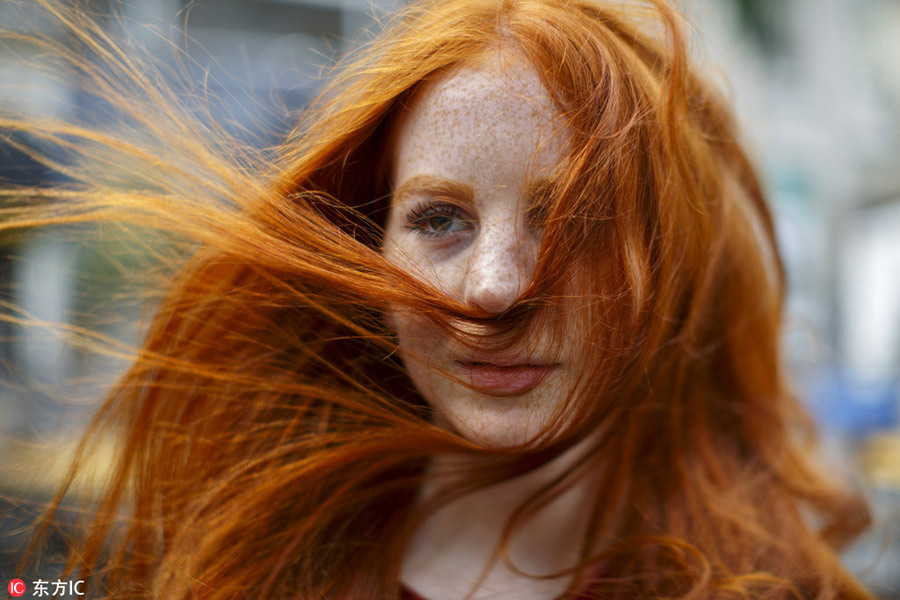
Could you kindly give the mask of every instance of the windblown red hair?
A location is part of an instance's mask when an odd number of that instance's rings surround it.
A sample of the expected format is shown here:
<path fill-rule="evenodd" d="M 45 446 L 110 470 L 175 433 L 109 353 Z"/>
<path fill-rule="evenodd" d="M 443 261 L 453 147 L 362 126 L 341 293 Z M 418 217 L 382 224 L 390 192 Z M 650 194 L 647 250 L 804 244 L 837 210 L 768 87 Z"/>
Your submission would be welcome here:
<path fill-rule="evenodd" d="M 4 229 L 81 221 L 128 223 L 162 232 L 188 259 L 167 259 L 167 286 L 132 366 L 107 397 L 82 445 L 82 461 L 96 440 L 111 434 L 119 440 L 115 467 L 84 539 L 72 550 L 69 566 L 95 578 L 112 598 L 234 598 L 239 596 L 322 598 L 396 598 L 402 550 L 420 513 L 413 504 L 427 458 L 441 452 L 491 453 L 436 427 L 394 354 L 396 343 L 381 316 L 389 306 L 402 306 L 428 316 L 451 332 L 458 321 L 486 319 L 386 262 L 378 250 L 391 189 L 387 151 L 393 124 L 420 86 L 502 44 L 514 49 L 534 65 L 570 132 L 573 147 L 540 208 L 545 230 L 534 280 L 520 303 L 491 326 L 516 332 L 551 313 L 552 302 L 575 289 L 590 301 L 584 320 L 593 343 L 585 360 L 584 386 L 550 432 L 471 477 L 467 490 L 516 475 L 602 427 L 605 432 L 588 457 L 554 485 L 526 501 L 507 528 L 509 532 L 588 468 L 601 472 L 603 495 L 595 500 L 573 591 L 603 597 L 869 598 L 839 563 L 834 547 L 863 527 L 866 512 L 859 499 L 819 476 L 797 434 L 809 429 L 787 383 L 778 347 L 785 282 L 769 211 L 726 104 L 689 66 L 683 19 L 667 2 L 630 3 L 581 0 L 450 0 L 417 2 L 393 19 L 384 34 L 346 60 L 282 145 L 262 153 L 239 145 L 209 123 L 201 124 L 131 50 L 124 50 L 88 18 L 40 0 L 70 34 L 68 45 L 28 39 L 79 71 L 93 93 L 125 112 L 128 129 L 2 118 L 3 129 L 26 131 L 86 158 L 79 168 L 44 159 L 76 181 L 64 189 L 15 190 L 15 196 L 54 201 L 5 208 Z M 128 183 L 107 174 L 112 163 L 130 171 Z M 561 340 L 567 333 L 557 321 L 543 319 Z M 88 50 L 103 67 L 83 60 Z"/>

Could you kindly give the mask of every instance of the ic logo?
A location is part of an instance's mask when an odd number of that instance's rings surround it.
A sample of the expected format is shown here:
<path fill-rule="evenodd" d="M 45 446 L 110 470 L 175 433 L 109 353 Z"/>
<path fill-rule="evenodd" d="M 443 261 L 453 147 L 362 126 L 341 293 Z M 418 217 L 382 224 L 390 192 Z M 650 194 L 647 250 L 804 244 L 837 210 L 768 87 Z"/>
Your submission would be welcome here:
<path fill-rule="evenodd" d="M 8 587 L 8 592 L 11 596 L 16 597 L 20 597 L 25 594 L 27 588 L 25 582 L 20 579 L 14 579 L 9 582 Z"/>

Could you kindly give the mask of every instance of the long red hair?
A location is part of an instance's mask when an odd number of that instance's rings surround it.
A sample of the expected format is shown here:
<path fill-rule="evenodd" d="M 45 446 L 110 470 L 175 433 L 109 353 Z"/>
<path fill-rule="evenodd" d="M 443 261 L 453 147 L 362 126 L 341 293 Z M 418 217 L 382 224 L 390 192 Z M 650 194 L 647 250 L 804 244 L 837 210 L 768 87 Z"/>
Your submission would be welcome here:
<path fill-rule="evenodd" d="M 282 145 L 262 152 L 237 144 L 212 123 L 199 121 L 132 50 L 124 50 L 89 19 L 42 0 L 43 7 L 70 31 L 69 45 L 28 38 L 79 71 L 89 90 L 125 114 L 117 129 L 40 120 L 0 119 L 4 129 L 26 131 L 85 159 L 75 165 L 43 159 L 75 181 L 63 189 L 16 190 L 15 195 L 54 201 L 6 208 L 5 228 L 88 221 L 128 223 L 166 236 L 165 287 L 130 370 L 113 388 L 86 435 L 72 477 L 98 440 L 111 435 L 118 440 L 116 462 L 82 540 L 72 548 L 69 567 L 95 579 L 113 598 L 204 597 L 396 598 L 404 546 L 421 513 L 414 503 L 425 463 L 438 452 L 496 453 L 499 459 L 469 477 L 456 494 L 521 473 L 601 428 L 605 432 L 585 460 L 523 504 L 506 528 L 508 536 L 541 505 L 592 468 L 603 477 L 571 591 L 603 597 L 870 597 L 841 566 L 834 549 L 865 525 L 865 508 L 856 497 L 821 477 L 808 458 L 809 426 L 789 387 L 778 348 L 785 280 L 763 191 L 741 144 L 728 106 L 689 65 L 684 19 L 663 0 L 643 4 L 581 0 L 444 0 L 415 3 L 391 21 L 384 34 L 346 60 Z M 539 206 L 544 230 L 535 277 L 522 301 L 493 321 L 389 264 L 378 251 L 392 187 L 387 152 L 394 124 L 415 91 L 452 68 L 469 63 L 499 43 L 514 47 L 534 66 L 569 129 L 573 150 Z M 453 334 L 461 320 L 516 333 L 550 313 L 547 307 L 574 290 L 588 299 L 584 323 L 592 341 L 581 386 L 552 430 L 515 452 L 480 448 L 430 424 L 429 412 L 396 359 L 396 341 L 381 316 L 391 306 L 417 311 Z M 567 333 L 557 321 L 543 319 L 561 340 Z M 121 165 L 129 179 L 109 175 L 109 165 Z M 103 67 L 84 60 L 87 50 Z"/>

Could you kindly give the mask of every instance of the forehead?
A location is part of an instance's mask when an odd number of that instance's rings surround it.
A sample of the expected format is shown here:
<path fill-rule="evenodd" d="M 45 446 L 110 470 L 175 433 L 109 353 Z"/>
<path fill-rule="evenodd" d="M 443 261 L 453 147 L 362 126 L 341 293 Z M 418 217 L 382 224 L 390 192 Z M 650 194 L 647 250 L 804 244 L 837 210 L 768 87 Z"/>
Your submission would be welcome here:
<path fill-rule="evenodd" d="M 534 68 L 519 55 L 505 51 L 497 51 L 488 55 L 477 64 L 456 68 L 428 85 L 416 95 L 400 121 L 393 148 L 395 182 L 418 171 L 441 171 L 431 174 L 477 180 L 488 171 L 495 183 L 507 176 L 520 177 L 523 169 L 535 175 L 550 171 L 558 165 L 568 149 L 569 136 L 562 124 L 558 111 Z"/>

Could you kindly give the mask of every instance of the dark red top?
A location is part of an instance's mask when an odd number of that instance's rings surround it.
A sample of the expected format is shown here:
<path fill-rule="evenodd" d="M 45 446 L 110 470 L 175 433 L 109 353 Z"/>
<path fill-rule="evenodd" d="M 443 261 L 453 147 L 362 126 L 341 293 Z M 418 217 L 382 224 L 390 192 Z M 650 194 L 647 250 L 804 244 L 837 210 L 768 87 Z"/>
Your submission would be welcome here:
<path fill-rule="evenodd" d="M 410 590 L 405 586 L 401 585 L 400 590 L 400 596 L 399 600 L 424 600 L 421 596 Z"/>
<path fill-rule="evenodd" d="M 400 591 L 400 596 L 398 600 L 427 600 L 413 591 L 409 589 L 405 586 L 401 584 Z M 579 596 L 573 600 L 578 600 L 583 597 L 585 600 L 589 600 L 587 596 Z"/>

